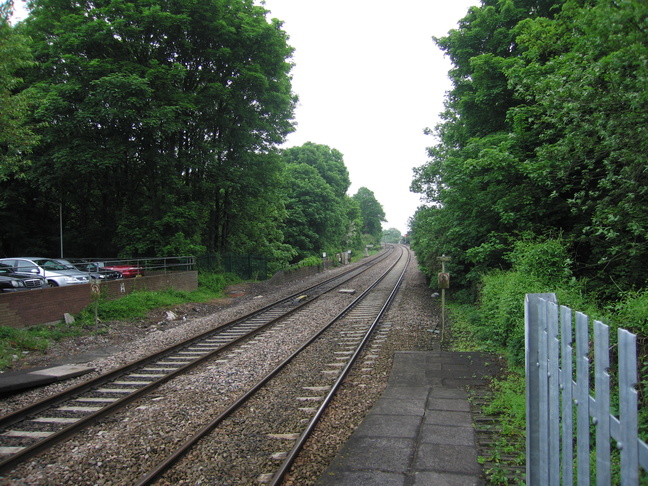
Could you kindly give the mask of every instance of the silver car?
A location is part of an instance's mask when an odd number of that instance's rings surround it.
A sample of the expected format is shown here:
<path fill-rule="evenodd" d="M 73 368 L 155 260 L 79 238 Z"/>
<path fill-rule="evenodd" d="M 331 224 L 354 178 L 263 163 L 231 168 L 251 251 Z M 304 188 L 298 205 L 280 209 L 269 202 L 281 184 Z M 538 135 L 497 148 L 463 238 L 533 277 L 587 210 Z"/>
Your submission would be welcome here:
<path fill-rule="evenodd" d="M 64 265 L 58 262 L 53 259 L 37 257 L 21 257 L 19 258 L 6 258 L 0 259 L 0 263 L 3 263 L 12 267 L 16 273 L 24 275 L 38 275 L 46 279 L 48 286 L 53 287 L 89 283 L 90 281 L 88 274 L 75 270 L 69 269 Z"/>

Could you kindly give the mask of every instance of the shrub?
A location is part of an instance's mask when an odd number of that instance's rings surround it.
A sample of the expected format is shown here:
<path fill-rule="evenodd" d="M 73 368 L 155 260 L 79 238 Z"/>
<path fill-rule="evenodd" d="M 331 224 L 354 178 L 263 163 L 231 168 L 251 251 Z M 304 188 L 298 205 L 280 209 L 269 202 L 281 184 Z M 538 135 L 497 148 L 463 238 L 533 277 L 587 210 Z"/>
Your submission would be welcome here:
<path fill-rule="evenodd" d="M 572 277 L 571 260 L 566 242 L 559 238 L 540 241 L 525 239 L 515 242 L 513 249 L 508 256 L 508 260 L 512 262 L 513 269 L 534 280 L 550 286 L 558 286 L 569 281 Z"/>
<path fill-rule="evenodd" d="M 571 277 L 571 262 L 566 244 L 560 239 L 540 241 L 523 240 L 516 242 L 509 257 L 513 264 L 513 269 L 508 271 L 494 270 L 482 276 L 479 299 L 481 318 L 477 327 L 476 337 L 491 343 L 496 348 L 506 351 L 512 365 L 516 366 L 524 364 L 525 339 L 524 332 L 524 302 L 526 293 L 556 293 L 559 303 L 587 313 L 594 318 L 600 313 L 589 304 L 583 296 L 584 284 Z"/>

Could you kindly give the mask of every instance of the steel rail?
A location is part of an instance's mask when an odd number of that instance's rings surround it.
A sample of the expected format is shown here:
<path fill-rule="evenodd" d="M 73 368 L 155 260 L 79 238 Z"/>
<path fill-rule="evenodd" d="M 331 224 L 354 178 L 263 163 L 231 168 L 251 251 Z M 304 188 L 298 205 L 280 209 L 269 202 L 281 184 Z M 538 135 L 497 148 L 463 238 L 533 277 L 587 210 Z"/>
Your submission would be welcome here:
<path fill-rule="evenodd" d="M 243 405 L 283 369 L 312 344 L 335 323 L 339 321 L 371 293 L 377 285 L 385 279 L 399 262 L 401 258 L 392 265 L 370 286 L 335 317 L 325 325 L 282 362 L 254 385 L 248 391 L 233 402 L 220 414 L 204 426 L 138 481 L 134 486 L 146 486 L 151 484 L 169 469 L 189 451 L 194 447 L 196 443 L 211 432 L 222 422 Z M 368 334 L 375 328 L 376 320 L 360 345 L 362 348 L 368 339 Z M 388 299 L 389 303 L 397 291 L 397 287 L 391 294 Z M 407 250 L 408 259 L 405 269 L 409 263 L 410 255 L 409 250 Z M 402 273 L 396 286 L 399 286 L 403 277 Z M 359 350 L 353 355 L 354 361 L 359 353 Z M 344 374 L 348 373 L 349 365 L 347 365 Z M 381 316 L 386 307 L 384 306 L 380 312 Z"/>
<path fill-rule="evenodd" d="M 274 475 L 268 484 L 271 486 L 275 486 L 279 485 L 302 449 L 307 439 L 308 439 L 346 377 L 364 349 L 371 336 L 395 297 L 399 290 L 411 260 L 411 253 L 407 248 L 407 260 L 397 282 L 389 296 L 365 335 L 363 339 L 336 381 L 333 385 L 305 430 L 296 441 L 294 445 L 283 461 L 279 469 Z"/>
<path fill-rule="evenodd" d="M 337 275 L 318 284 L 279 300 L 247 315 L 224 324 L 214 329 L 188 339 L 178 344 L 112 371 L 94 379 L 17 411 L 0 419 L 0 431 L 13 425 L 93 390 L 133 371 L 154 363 L 207 338 L 232 329 L 281 305 L 292 302 L 299 296 L 318 288 L 324 287 L 353 274 L 349 279 L 344 280 L 318 295 L 294 306 L 255 329 L 236 338 L 215 350 L 204 355 L 154 381 L 111 403 L 105 405 L 99 410 L 84 416 L 74 423 L 67 426 L 45 438 L 0 461 L 0 474 L 10 470 L 22 462 L 73 436 L 102 418 L 115 412 L 174 378 L 189 371 L 193 368 L 262 331 L 276 322 L 312 303 L 323 294 L 336 288 L 385 259 L 392 251 L 388 251 L 380 257 Z"/>

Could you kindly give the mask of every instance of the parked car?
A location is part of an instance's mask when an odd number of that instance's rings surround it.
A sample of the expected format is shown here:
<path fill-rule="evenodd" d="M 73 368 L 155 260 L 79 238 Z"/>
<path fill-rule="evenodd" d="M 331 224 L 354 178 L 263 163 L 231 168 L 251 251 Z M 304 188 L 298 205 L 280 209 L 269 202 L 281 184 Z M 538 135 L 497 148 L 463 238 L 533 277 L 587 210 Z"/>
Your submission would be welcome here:
<path fill-rule="evenodd" d="M 70 269 L 53 259 L 38 257 L 20 257 L 18 258 L 6 258 L 0 259 L 0 263 L 3 263 L 12 267 L 17 274 L 32 276 L 39 276 L 45 278 L 48 286 L 53 287 L 89 283 L 91 278 L 86 274 L 75 269 Z"/>
<path fill-rule="evenodd" d="M 11 266 L 1 263 L 0 264 L 0 292 L 10 292 L 43 288 L 47 286 L 47 283 L 45 279 L 40 277 L 17 274 Z"/>
<path fill-rule="evenodd" d="M 111 264 L 105 265 L 105 264 L 101 267 L 107 270 L 112 270 L 120 272 L 123 276 L 123 278 L 131 278 L 141 276 L 143 276 L 144 271 L 142 267 L 134 265 L 121 265 L 117 264 L 113 265 Z"/>
<path fill-rule="evenodd" d="M 62 260 L 58 259 L 59 262 L 70 266 L 80 271 L 88 274 L 92 279 L 107 280 L 121 279 L 124 276 L 119 271 L 107 269 L 99 266 L 97 263 L 79 259 Z"/>

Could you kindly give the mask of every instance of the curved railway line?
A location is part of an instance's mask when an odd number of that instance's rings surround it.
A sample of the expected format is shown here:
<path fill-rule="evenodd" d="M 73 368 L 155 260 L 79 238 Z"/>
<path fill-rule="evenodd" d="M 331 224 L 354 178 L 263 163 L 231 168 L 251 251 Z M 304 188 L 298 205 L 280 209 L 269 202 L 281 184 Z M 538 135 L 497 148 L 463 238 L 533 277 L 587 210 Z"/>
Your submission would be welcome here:
<path fill-rule="evenodd" d="M 321 297 L 331 293 L 392 256 L 392 248 L 370 261 L 264 308 L 165 350 L 6 416 L 0 419 L 0 473 L 5 476 L 21 463 L 88 428 L 165 384 L 199 366 L 216 366 L 245 348 L 255 350 L 266 335 L 290 332 L 291 328 L 308 318 L 309 306 Z M 269 432 L 263 436 L 266 442 L 286 441 L 291 445 L 287 450 L 259 456 L 268 458 L 263 464 L 275 467 L 276 472 L 257 472 L 253 482 L 277 484 L 294 459 L 317 418 L 378 324 L 380 316 L 394 295 L 408 259 L 403 255 L 381 278 L 309 339 L 256 384 L 252 386 L 235 401 L 209 420 L 178 448 L 143 475 L 138 484 L 149 484 L 162 475 L 178 475 L 184 466 L 174 466 L 189 451 L 194 454 L 195 442 L 205 442 L 204 438 L 218 428 L 248 429 L 231 424 L 240 424 L 242 419 L 236 417 L 259 396 L 271 392 L 265 391 L 277 386 L 280 391 L 271 399 L 280 404 L 279 409 L 294 410 L 287 415 L 293 417 L 315 412 L 312 419 L 299 418 L 299 423 L 309 422 L 302 432 Z M 329 354 L 324 367 L 315 373 L 326 383 L 305 384 L 289 386 L 291 392 L 299 391 L 302 395 L 289 400 L 302 406 L 289 408 L 284 398 L 289 395 L 285 386 L 271 384 L 283 381 L 288 369 L 306 365 L 297 375 L 304 379 L 316 368 L 312 364 L 296 365 L 301 360 L 308 363 L 307 355 L 323 340 L 337 339 L 339 350 Z M 220 472 L 216 471 L 204 474 L 212 479 L 214 474 L 233 474 L 225 468 Z M 321 360 L 323 355 L 317 354 L 310 360 Z M 271 422 L 265 419 L 261 422 L 267 425 Z M 401 247 L 400 253 L 409 252 Z"/>
<path fill-rule="evenodd" d="M 385 311 L 395 296 L 409 263 L 409 251 L 403 249 L 403 255 L 365 291 L 283 362 L 252 387 L 238 400 L 176 450 L 137 483 L 138 486 L 150 485 L 203 440 L 210 442 L 206 447 L 210 456 L 218 455 L 219 446 L 223 443 L 226 450 L 232 451 L 231 443 L 248 445 L 238 449 L 240 454 L 251 459 L 249 467 L 243 470 L 232 470 L 222 463 L 215 470 L 204 474 L 206 481 L 216 484 L 243 484 L 252 483 L 276 485 L 280 483 L 328 404 L 371 337 Z M 276 404 L 270 412 L 260 416 L 254 413 L 254 398 Z M 183 481 L 182 473 L 192 466 L 185 463 L 171 477 L 170 484 Z M 252 424 L 253 431 L 236 427 L 241 423 Z M 250 442 L 240 435 L 253 435 L 255 440 Z M 220 434 L 214 434 L 215 427 L 221 427 Z M 206 437 L 213 433 L 217 438 Z M 263 393 L 261 399 L 255 396 Z"/>

